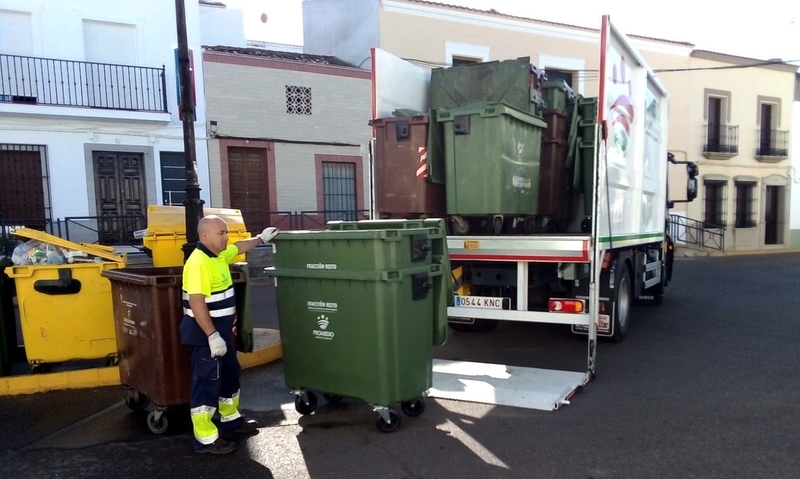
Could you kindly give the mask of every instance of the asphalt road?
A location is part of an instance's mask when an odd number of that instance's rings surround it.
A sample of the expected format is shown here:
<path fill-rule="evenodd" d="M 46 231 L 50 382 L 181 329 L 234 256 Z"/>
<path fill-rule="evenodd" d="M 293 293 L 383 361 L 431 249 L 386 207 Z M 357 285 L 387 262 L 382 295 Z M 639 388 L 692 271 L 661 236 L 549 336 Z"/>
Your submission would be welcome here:
<path fill-rule="evenodd" d="M 662 306 L 637 308 L 625 343 L 598 346 L 598 376 L 560 410 L 549 412 L 429 399 L 425 413 L 416 418 L 405 417 L 397 433 L 383 434 L 374 427 L 375 415 L 365 404 L 347 400 L 335 405 L 322 404 L 312 416 L 299 417 L 283 382 L 281 362 L 243 372 L 242 409 L 263 423 L 259 434 L 241 442 L 238 452 L 224 458 L 192 455 L 191 436 L 185 410 L 175 413 L 168 434 L 156 437 L 147 430 L 143 414 L 130 412 L 121 402 L 120 388 L 57 392 L 28 396 L 0 397 L 0 478 L 140 478 L 144 477 L 327 478 L 523 477 L 528 478 L 797 478 L 800 474 L 800 374 L 800 321 L 798 314 L 800 255 L 778 254 L 758 256 L 676 259 L 675 279 Z M 435 357 L 584 371 L 586 343 L 554 326 L 505 323 L 489 334 L 453 333 L 447 344 L 436 349 Z"/>

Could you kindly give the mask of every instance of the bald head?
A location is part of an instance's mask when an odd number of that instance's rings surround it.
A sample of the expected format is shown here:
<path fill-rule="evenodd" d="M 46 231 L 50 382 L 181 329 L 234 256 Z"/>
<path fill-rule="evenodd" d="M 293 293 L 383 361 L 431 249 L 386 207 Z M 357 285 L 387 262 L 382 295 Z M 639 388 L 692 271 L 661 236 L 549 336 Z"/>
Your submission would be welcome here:
<path fill-rule="evenodd" d="M 207 215 L 198 222 L 198 236 L 201 243 L 214 253 L 218 254 L 226 249 L 228 240 L 227 229 L 227 223 L 218 216 L 214 215 Z"/>
<path fill-rule="evenodd" d="M 210 230 L 221 228 L 227 228 L 227 225 L 223 219 L 216 215 L 209 215 L 204 217 L 199 221 L 198 226 L 198 235 L 202 235 L 204 232 L 208 232 Z"/>

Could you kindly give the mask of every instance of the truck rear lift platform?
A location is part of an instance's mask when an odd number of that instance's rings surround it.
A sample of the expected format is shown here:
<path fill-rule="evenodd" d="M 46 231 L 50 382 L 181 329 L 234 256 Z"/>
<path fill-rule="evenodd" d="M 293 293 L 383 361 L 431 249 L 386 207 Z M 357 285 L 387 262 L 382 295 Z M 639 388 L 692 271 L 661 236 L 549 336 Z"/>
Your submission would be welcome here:
<path fill-rule="evenodd" d="M 436 398 L 505 406 L 551 411 L 559 409 L 562 405 L 569 404 L 569 400 L 575 392 L 588 383 L 590 378 L 588 373 L 510 366 L 497 364 L 433 359 L 433 385 L 427 396 Z"/>

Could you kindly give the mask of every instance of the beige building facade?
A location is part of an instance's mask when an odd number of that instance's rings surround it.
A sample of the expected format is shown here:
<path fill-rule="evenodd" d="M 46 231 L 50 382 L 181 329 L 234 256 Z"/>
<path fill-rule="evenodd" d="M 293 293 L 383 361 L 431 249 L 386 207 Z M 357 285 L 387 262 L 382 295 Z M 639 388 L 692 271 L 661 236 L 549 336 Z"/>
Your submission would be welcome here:
<path fill-rule="evenodd" d="M 788 248 L 789 203 L 788 155 L 774 155 L 788 148 L 788 136 L 785 132 L 791 129 L 791 103 L 794 93 L 794 68 L 786 65 L 771 65 L 760 68 L 750 67 L 756 60 L 696 51 L 691 43 L 642 37 L 625 32 L 652 69 L 657 71 L 670 96 L 669 149 L 678 160 L 694 161 L 700 165 L 701 177 L 698 198 L 691 203 L 677 203 L 670 212 L 682 217 L 680 233 L 692 239 L 706 235 L 699 230 L 713 226 L 719 244 L 706 244 L 726 250 Z M 599 30 L 517 17 L 420 0 L 316 0 L 304 3 L 304 47 L 306 52 L 333 55 L 357 65 L 369 59 L 369 48 L 378 47 L 400 57 L 431 68 L 468 62 L 530 57 L 531 63 L 545 70 L 549 76 L 566 79 L 575 92 L 589 97 L 598 95 Z M 709 130 L 713 133 L 711 147 L 716 147 L 716 136 L 737 134 L 738 154 L 727 158 L 704 153 Z M 686 174 L 684 165 L 670 165 L 670 198 L 680 200 L 686 197 Z M 718 97 L 722 99 L 725 114 L 709 129 L 707 98 L 711 98 L 711 108 L 719 107 Z M 718 204 L 719 212 L 706 216 L 706 204 Z M 737 224 L 736 201 L 747 211 L 740 211 Z M 705 194 L 707 184 L 719 198 Z M 769 121 L 761 122 L 762 105 Z M 714 219 L 722 224 L 713 224 L 707 219 Z M 709 67 L 715 70 L 691 70 Z"/>
<path fill-rule="evenodd" d="M 326 221 L 338 219 L 356 219 L 367 214 L 370 202 L 368 151 L 370 132 L 368 113 L 371 108 L 370 73 L 329 57 L 244 47 L 205 46 L 203 53 L 205 96 L 208 107 L 208 144 L 212 206 L 242 209 L 246 226 L 253 232 L 271 224 L 284 230 L 320 228 Z"/>

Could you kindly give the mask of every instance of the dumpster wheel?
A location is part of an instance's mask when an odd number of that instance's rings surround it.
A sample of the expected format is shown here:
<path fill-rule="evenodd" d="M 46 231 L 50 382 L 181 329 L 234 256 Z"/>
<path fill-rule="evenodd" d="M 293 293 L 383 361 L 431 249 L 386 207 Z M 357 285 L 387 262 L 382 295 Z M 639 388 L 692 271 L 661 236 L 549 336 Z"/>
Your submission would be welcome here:
<path fill-rule="evenodd" d="M 168 428 L 168 421 L 163 411 L 156 410 L 150 412 L 147 417 L 147 425 L 151 432 L 155 434 L 162 434 L 166 432 Z"/>
<path fill-rule="evenodd" d="M 311 414 L 315 411 L 318 402 L 317 397 L 312 391 L 303 391 L 302 393 L 298 394 L 295 400 L 295 408 L 297 412 L 303 415 L 307 415 Z"/>
<path fill-rule="evenodd" d="M 339 395 L 324 393 L 323 396 L 327 402 L 332 403 L 337 403 L 343 400 L 343 396 Z"/>
<path fill-rule="evenodd" d="M 416 417 L 420 415 L 424 412 L 425 408 L 425 401 L 424 397 L 419 397 L 409 401 L 405 401 L 401 403 L 401 408 L 405 414 L 411 417 Z"/>
<path fill-rule="evenodd" d="M 146 395 L 140 392 L 136 391 L 131 391 L 128 395 L 125 400 L 127 407 L 134 411 L 141 411 L 147 408 L 150 403 L 150 398 Z"/>
<path fill-rule="evenodd" d="M 389 433 L 396 431 L 399 427 L 401 422 L 401 415 L 393 409 L 389 408 L 376 408 L 379 415 L 376 424 L 377 428 L 382 432 Z"/>

